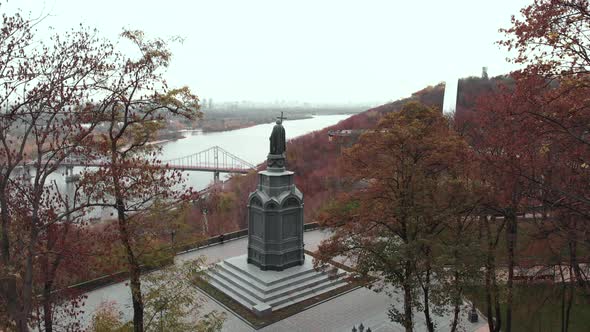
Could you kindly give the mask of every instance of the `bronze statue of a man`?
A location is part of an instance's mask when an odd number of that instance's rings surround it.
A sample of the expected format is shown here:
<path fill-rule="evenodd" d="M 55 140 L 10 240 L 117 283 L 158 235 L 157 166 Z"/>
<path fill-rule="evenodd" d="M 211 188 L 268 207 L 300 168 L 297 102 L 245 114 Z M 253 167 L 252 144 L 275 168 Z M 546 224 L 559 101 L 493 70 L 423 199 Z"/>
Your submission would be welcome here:
<path fill-rule="evenodd" d="M 276 155 L 280 155 L 284 153 L 286 149 L 286 143 L 285 130 L 282 124 L 283 117 L 281 113 L 281 117 L 277 119 L 275 126 L 273 128 L 270 138 L 269 137 L 270 143 L 270 154 Z"/>

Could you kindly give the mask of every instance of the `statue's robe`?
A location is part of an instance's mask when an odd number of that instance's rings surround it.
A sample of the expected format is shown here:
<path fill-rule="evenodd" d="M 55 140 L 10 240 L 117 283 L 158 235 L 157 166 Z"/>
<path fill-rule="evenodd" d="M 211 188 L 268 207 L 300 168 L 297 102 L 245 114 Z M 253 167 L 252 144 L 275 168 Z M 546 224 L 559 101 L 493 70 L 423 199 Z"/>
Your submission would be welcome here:
<path fill-rule="evenodd" d="M 285 152 L 286 148 L 285 129 L 281 124 L 276 124 L 273 128 L 270 138 L 270 154 L 280 155 Z"/>

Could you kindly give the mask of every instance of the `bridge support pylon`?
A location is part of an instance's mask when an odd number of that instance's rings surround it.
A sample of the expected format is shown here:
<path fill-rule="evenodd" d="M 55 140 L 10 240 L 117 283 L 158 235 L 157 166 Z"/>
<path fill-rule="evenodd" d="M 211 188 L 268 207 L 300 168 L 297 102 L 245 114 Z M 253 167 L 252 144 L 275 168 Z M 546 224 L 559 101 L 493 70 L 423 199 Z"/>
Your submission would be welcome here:
<path fill-rule="evenodd" d="M 214 183 L 216 184 L 220 182 L 220 173 L 219 171 L 215 171 L 214 174 Z"/>
<path fill-rule="evenodd" d="M 27 166 L 26 165 L 23 169 L 23 179 L 26 181 L 32 181 L 30 180 L 34 177 L 31 175 L 30 168 Z"/>
<path fill-rule="evenodd" d="M 74 170 L 73 166 L 66 166 L 66 173 L 65 171 L 66 179 L 66 183 L 69 183 L 78 181 L 80 179 L 80 175 L 78 174 L 74 174 Z"/>

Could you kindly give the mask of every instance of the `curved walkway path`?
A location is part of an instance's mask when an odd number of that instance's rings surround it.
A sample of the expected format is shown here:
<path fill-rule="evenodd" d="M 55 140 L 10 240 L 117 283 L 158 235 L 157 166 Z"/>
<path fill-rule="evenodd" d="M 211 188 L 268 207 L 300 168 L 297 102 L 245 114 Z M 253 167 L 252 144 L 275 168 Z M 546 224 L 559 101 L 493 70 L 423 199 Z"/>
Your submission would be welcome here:
<path fill-rule="evenodd" d="M 405 331 L 400 325 L 392 323 L 388 317 L 387 312 L 391 304 L 397 303 L 403 297 L 394 295 L 390 297 L 385 293 L 376 293 L 365 288 L 360 288 L 353 291 L 327 301 L 259 330 L 261 331 L 333 331 L 344 332 L 351 331 L 353 326 L 357 326 L 361 323 L 375 332 L 396 331 Z M 85 326 L 95 310 L 103 301 L 114 301 L 123 313 L 125 319 L 131 319 L 131 296 L 129 288 L 123 281 L 87 293 L 87 298 L 84 309 L 86 313 L 81 317 Z M 242 238 L 184 253 L 177 255 L 175 259 L 175 265 L 202 255 L 206 256 L 208 264 L 245 253 L 247 246 L 247 237 Z M 222 331 L 256 331 L 238 317 L 207 297 L 203 295 L 204 302 L 200 312 L 204 314 L 212 310 L 225 311 L 228 315 Z M 315 251 L 321 240 L 329 236 L 329 231 L 316 230 L 305 233 L 304 238 L 305 246 L 307 250 Z M 451 315 L 441 317 L 435 315 L 435 320 L 440 331 L 448 331 Z M 481 319 L 479 324 L 472 324 L 468 322 L 466 316 L 462 316 L 462 325 L 466 331 L 474 331 L 485 326 L 485 321 Z M 425 327 L 422 313 L 415 313 L 416 331 L 424 331 Z"/>

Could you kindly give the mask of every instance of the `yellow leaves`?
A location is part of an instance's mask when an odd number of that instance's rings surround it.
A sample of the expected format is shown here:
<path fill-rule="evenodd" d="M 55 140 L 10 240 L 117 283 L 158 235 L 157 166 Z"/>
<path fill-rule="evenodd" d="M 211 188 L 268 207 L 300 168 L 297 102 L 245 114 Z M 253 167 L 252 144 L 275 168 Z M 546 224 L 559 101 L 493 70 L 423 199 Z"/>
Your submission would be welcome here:
<path fill-rule="evenodd" d="M 548 153 L 550 149 L 550 145 L 546 143 L 544 144 L 543 144 L 539 150 L 539 153 L 543 155 L 547 154 Z"/>
<path fill-rule="evenodd" d="M 92 318 L 89 328 L 90 331 L 98 332 L 105 331 L 131 331 L 129 324 L 123 324 L 123 318 L 122 313 L 117 309 L 114 302 L 104 302 L 99 305 Z"/>
<path fill-rule="evenodd" d="M 231 210 L 237 199 L 237 198 L 234 192 L 223 192 L 219 194 L 219 200 L 217 206 L 218 211 L 223 212 L 227 212 L 231 211 Z"/>
<path fill-rule="evenodd" d="M 297 158 L 298 160 L 297 155 L 296 151 L 295 151 L 291 149 L 286 151 L 287 153 L 287 160 L 288 160 L 294 164 L 296 164 Z M 332 138 L 331 136 L 330 139 Z"/>
<path fill-rule="evenodd" d="M 551 31 L 547 34 L 547 38 L 550 43 L 556 43 L 558 40 L 559 36 L 556 32 L 552 31 Z"/>
<path fill-rule="evenodd" d="M 143 40 L 145 35 L 143 31 L 141 30 L 124 30 L 121 34 L 121 36 L 130 40 L 137 44 L 141 43 Z"/>
<path fill-rule="evenodd" d="M 198 111 L 200 107 L 199 102 L 199 98 L 191 92 L 190 88 L 185 86 L 180 88 L 174 89 L 168 91 L 164 94 L 159 94 L 156 96 L 158 103 L 174 111 L 183 112 L 182 116 L 183 115 L 191 118 L 200 118 L 202 115 L 202 113 Z"/>
<path fill-rule="evenodd" d="M 147 121 L 140 124 L 134 125 L 130 127 L 130 131 L 132 142 L 136 144 L 149 141 L 155 139 L 158 130 L 164 127 L 163 123 L 159 121 Z"/>

